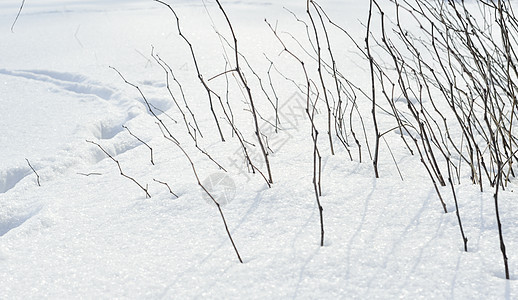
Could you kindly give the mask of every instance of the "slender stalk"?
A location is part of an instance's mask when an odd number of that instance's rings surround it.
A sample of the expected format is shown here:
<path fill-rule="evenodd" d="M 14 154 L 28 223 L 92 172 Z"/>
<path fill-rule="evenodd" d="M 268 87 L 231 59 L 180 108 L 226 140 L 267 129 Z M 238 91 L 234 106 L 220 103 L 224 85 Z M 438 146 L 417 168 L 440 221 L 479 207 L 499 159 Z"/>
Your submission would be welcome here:
<path fill-rule="evenodd" d="M 268 156 L 268 152 L 265 146 L 261 136 L 261 132 L 259 127 L 256 109 L 251 91 L 251 89 L 248 84 L 240 67 L 240 64 L 238 48 L 238 41 L 236 36 L 231 22 L 226 12 L 221 4 L 219 0 L 216 0 L 218 6 L 225 18 L 232 35 L 234 44 L 235 64 L 236 65 L 235 70 L 240 80 L 244 87 L 245 87 L 249 103 L 250 103 L 255 129 L 255 133 L 262 152 L 267 169 L 268 175 L 268 181 L 271 185 L 273 182 L 269 159 Z"/>
<path fill-rule="evenodd" d="M 40 186 L 41 186 L 40 181 L 40 177 L 39 175 L 30 163 L 28 159 L 26 158 L 27 163 L 28 165 L 37 177 L 37 185 Z"/>
<path fill-rule="evenodd" d="M 101 145 L 97 143 L 92 141 L 86 140 L 86 142 L 96 145 L 103 152 L 113 161 L 116 163 L 120 173 L 120 175 L 130 180 L 135 183 L 138 187 L 144 191 L 146 195 L 146 198 L 151 198 L 151 195 L 149 194 L 147 186 L 145 188 L 138 182 L 134 178 L 129 176 L 124 173 L 118 160 L 117 160 L 104 149 Z"/>
<path fill-rule="evenodd" d="M 371 82 L 371 93 L 372 109 L 371 107 L 372 120 L 374 125 L 375 143 L 373 163 L 375 177 L 379 179 L 378 163 L 379 153 L 380 135 L 376 115 L 376 90 L 375 86 L 374 63 L 374 59 L 371 53 L 370 39 L 371 31 L 371 24 L 373 5 L 373 0 L 370 0 L 368 18 L 366 30 L 366 34 L 365 41 L 367 54 L 369 62 Z"/>

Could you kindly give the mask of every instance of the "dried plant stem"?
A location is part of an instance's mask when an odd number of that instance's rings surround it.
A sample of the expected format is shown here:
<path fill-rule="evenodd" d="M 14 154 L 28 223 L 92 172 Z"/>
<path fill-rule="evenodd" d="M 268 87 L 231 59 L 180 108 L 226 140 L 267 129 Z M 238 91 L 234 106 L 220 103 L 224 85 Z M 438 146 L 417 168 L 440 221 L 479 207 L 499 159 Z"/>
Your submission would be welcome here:
<path fill-rule="evenodd" d="M 503 237 L 503 233 L 499 210 L 499 204 L 498 199 L 500 186 L 502 179 L 502 165 L 499 161 L 498 165 L 499 169 L 498 170 L 499 175 L 497 177 L 497 181 L 495 185 L 494 201 L 496 218 L 497 222 L 499 239 L 500 247 L 504 264 L 505 277 L 508 281 L 510 278 L 510 274 L 509 270 L 507 253 L 506 252 L 506 248 Z"/>
<path fill-rule="evenodd" d="M 138 91 L 152 116 L 159 122 L 167 133 L 170 138 L 175 140 L 175 143 L 179 143 L 173 136 L 162 120 L 156 114 L 152 109 L 150 104 L 146 97 L 140 88 L 136 85 L 126 80 L 124 76 L 115 68 L 110 66 L 113 70 L 115 70 L 125 83 L 133 87 Z M 202 149 L 198 146 L 196 137 L 192 135 L 191 136 L 195 142 L 195 145 L 198 150 L 206 156 L 215 164 L 222 170 L 226 172 L 226 169 L 211 157 L 206 151 Z"/>
<path fill-rule="evenodd" d="M 164 185 L 168 188 L 169 192 L 177 198 L 179 198 L 179 196 L 173 192 L 168 183 L 164 182 L 154 179 L 152 179 L 156 182 Z"/>
<path fill-rule="evenodd" d="M 314 7 L 313 0 L 307 0 L 306 12 L 309 17 L 314 33 L 317 50 L 317 58 L 318 66 L 317 70 L 319 77 L 325 102 L 327 107 L 328 127 L 328 134 L 331 154 L 334 155 L 334 149 L 332 140 L 331 123 L 331 108 L 329 102 L 328 94 L 326 86 L 323 78 L 322 69 L 322 63 L 323 59 L 322 58 L 320 41 L 319 37 L 318 30 L 312 16 L 310 6 L 310 1 Z"/>
<path fill-rule="evenodd" d="M 448 157 L 448 181 L 450 184 L 452 191 L 452 196 L 453 194 L 456 210 L 456 214 L 458 221 L 459 227 L 461 234 L 464 246 L 464 251 L 467 252 L 468 250 L 467 246 L 468 240 L 464 232 L 460 215 L 460 211 L 459 208 L 456 194 L 451 174 L 451 172 L 450 161 Z"/>
<path fill-rule="evenodd" d="M 201 73 L 195 53 L 193 47 L 191 43 L 183 33 L 180 26 L 180 20 L 176 12 L 172 7 L 172 6 L 162 1 L 158 0 L 153 0 L 156 2 L 161 4 L 165 6 L 172 12 L 174 16 L 176 21 L 176 25 L 178 33 L 188 46 L 190 50 L 193 61 L 197 74 L 199 80 L 202 85 L 206 91 L 208 97 L 210 108 L 216 124 L 221 140 L 225 141 L 218 119 L 214 110 L 212 94 L 213 96 L 214 92 L 210 88 Z"/>
<path fill-rule="evenodd" d="M 365 41 L 367 54 L 369 62 L 371 82 L 371 96 L 372 106 L 371 110 L 373 125 L 374 125 L 375 143 L 373 163 L 375 177 L 379 179 L 378 163 L 379 153 L 380 135 L 376 115 L 376 94 L 374 68 L 374 59 L 371 53 L 370 39 L 371 31 L 371 24 L 373 5 L 373 0 L 370 0 L 368 19 L 367 24 Z"/>
<path fill-rule="evenodd" d="M 103 152 L 112 160 L 116 163 L 120 173 L 123 177 L 127 178 L 132 181 L 137 185 L 145 192 L 146 196 L 146 198 L 151 198 L 151 196 L 148 191 L 147 187 L 145 188 L 138 182 L 133 178 L 129 176 L 124 173 L 118 160 L 117 160 L 104 149 L 101 145 L 97 143 L 92 141 L 86 140 L 86 142 L 93 144 L 99 147 L 101 150 Z"/>
<path fill-rule="evenodd" d="M 251 91 L 251 89 L 248 84 L 240 67 L 240 62 L 239 58 L 240 56 L 238 50 L 238 41 L 236 36 L 231 22 L 226 12 L 222 6 L 219 0 L 215 0 L 218 6 L 225 18 L 232 35 L 234 44 L 235 64 L 235 71 L 238 75 L 240 81 L 246 90 L 248 100 L 250 104 L 255 128 L 255 134 L 261 149 L 266 166 L 268 174 L 268 181 L 271 185 L 273 182 L 272 173 L 268 156 L 268 152 L 265 146 L 261 136 L 261 132 L 259 127 L 256 109 Z"/>
<path fill-rule="evenodd" d="M 324 227 L 323 208 L 320 201 L 321 189 L 321 183 L 320 181 L 322 168 L 321 167 L 321 157 L 318 148 L 318 131 L 314 122 L 314 117 L 316 109 L 316 103 L 311 103 L 311 87 L 312 85 L 305 64 L 301 59 L 288 49 L 274 28 L 265 20 L 272 32 L 283 48 L 281 53 L 285 52 L 288 54 L 299 63 L 303 71 L 305 78 L 305 85 L 306 89 L 305 93 L 306 97 L 306 113 L 311 123 L 311 135 L 313 142 L 313 180 L 312 180 L 315 196 L 319 211 L 320 225 L 321 232 L 320 239 L 320 246 L 324 246 L 324 240 L 325 232 Z M 317 93 L 315 100 L 319 98 Z"/>
<path fill-rule="evenodd" d="M 34 173 L 36 175 L 37 179 L 37 185 L 40 186 L 41 186 L 40 181 L 40 177 L 36 171 L 32 166 L 27 158 L 26 159 L 28 165 Z"/>
<path fill-rule="evenodd" d="M 194 175 L 196 179 L 197 183 L 202 189 L 210 198 L 217 207 L 219 213 L 223 222 L 228 236 L 231 243 L 240 263 L 244 263 L 243 262 L 236 246 L 233 239 L 229 229 L 224 215 L 222 209 L 220 205 L 209 191 L 205 187 L 200 180 L 196 169 L 194 163 L 191 158 L 185 150 L 180 144 L 175 141 L 177 140 L 168 136 L 164 131 L 160 123 L 156 122 L 156 123 L 162 132 L 163 136 L 177 146 L 188 160 Z"/>
<path fill-rule="evenodd" d="M 153 151 L 152 147 L 151 147 L 145 142 L 135 135 L 129 130 L 129 128 L 124 125 L 121 126 L 126 129 L 130 135 L 137 139 L 139 141 L 150 149 L 150 160 L 152 165 L 154 165 L 153 156 Z"/>
<path fill-rule="evenodd" d="M 11 32 L 15 33 L 14 32 L 14 27 L 19 17 L 24 6 L 25 0 L 22 0 L 22 2 L 20 6 L 19 10 L 11 27 Z"/>

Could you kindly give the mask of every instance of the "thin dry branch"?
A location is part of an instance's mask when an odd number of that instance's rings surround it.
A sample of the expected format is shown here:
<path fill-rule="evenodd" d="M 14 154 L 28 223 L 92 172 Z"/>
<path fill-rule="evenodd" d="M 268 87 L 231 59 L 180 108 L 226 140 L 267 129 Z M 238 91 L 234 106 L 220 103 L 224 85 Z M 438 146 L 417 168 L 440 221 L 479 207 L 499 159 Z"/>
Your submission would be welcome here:
<path fill-rule="evenodd" d="M 38 186 L 41 186 L 40 181 L 40 177 L 36 171 L 32 166 L 27 158 L 26 159 L 28 165 L 37 177 L 37 182 Z"/>
<path fill-rule="evenodd" d="M 238 50 L 238 41 L 231 22 L 226 12 L 222 6 L 219 0 L 215 0 L 218 6 L 225 18 L 232 35 L 234 44 L 235 64 L 235 69 L 242 84 L 245 88 L 247 93 L 247 97 L 250 104 L 255 127 L 255 133 L 262 152 L 267 169 L 268 175 L 268 181 L 271 185 L 273 182 L 272 173 L 268 156 L 268 152 L 265 147 L 262 139 L 258 121 L 257 114 L 252 94 L 251 89 L 248 84 L 240 67 L 240 56 Z"/>
<path fill-rule="evenodd" d="M 152 179 L 156 182 L 166 186 L 171 194 L 175 196 L 177 198 L 179 198 L 179 196 L 173 192 L 168 183 L 160 181 L 156 179 Z"/>
<path fill-rule="evenodd" d="M 19 17 L 24 6 L 25 0 L 22 0 L 22 2 L 20 6 L 19 10 L 11 27 L 11 32 L 14 33 L 14 27 Z"/>
<path fill-rule="evenodd" d="M 150 149 L 150 160 L 152 165 L 154 165 L 153 156 L 153 151 L 152 147 L 151 147 L 145 142 L 135 135 L 129 130 L 129 128 L 124 125 L 121 126 L 126 129 L 130 135 L 137 139 L 139 141 Z"/>
<path fill-rule="evenodd" d="M 176 139 L 169 137 L 164 131 L 160 123 L 156 122 L 156 123 L 162 132 L 163 136 L 168 140 L 172 142 L 179 148 L 185 157 L 189 162 L 197 183 L 202 189 L 209 197 L 217 207 L 219 213 L 223 222 L 228 236 L 231 243 L 240 263 L 244 263 L 243 262 L 236 246 L 233 239 L 229 229 L 224 215 L 222 209 L 220 205 L 209 191 L 205 187 L 200 180 L 194 162 L 185 150 L 180 144 L 176 142 Z"/>
<path fill-rule="evenodd" d="M 112 160 L 116 163 L 120 173 L 123 177 L 127 178 L 133 182 L 146 193 L 146 198 L 151 198 L 151 196 L 148 191 L 147 187 L 145 188 L 138 182 L 132 177 L 129 176 L 124 173 L 118 160 L 117 160 L 110 154 L 99 144 L 95 142 L 87 140 L 85 141 L 92 144 L 93 144 L 99 147 L 99 149 L 103 152 Z"/>
<path fill-rule="evenodd" d="M 175 18 L 178 33 L 188 46 L 190 50 L 193 61 L 197 74 L 199 80 L 202 85 L 206 91 L 208 97 L 210 108 L 220 135 L 221 140 L 225 141 L 218 119 L 214 110 L 213 104 L 213 100 L 212 96 L 215 94 L 212 90 L 208 85 L 201 73 L 192 43 L 186 37 L 181 30 L 180 24 L 180 20 L 176 12 L 171 5 L 159 0 L 154 0 L 154 1 L 163 5 L 167 7 L 171 11 Z"/>

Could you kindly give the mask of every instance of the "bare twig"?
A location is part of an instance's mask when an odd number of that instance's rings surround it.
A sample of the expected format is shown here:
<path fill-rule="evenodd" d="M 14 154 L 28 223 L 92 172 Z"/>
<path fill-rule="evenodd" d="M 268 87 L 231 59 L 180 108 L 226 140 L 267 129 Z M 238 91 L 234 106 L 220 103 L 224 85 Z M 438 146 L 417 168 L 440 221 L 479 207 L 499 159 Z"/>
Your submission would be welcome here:
<path fill-rule="evenodd" d="M 202 189 L 210 198 L 217 207 L 220 215 L 225 227 L 227 234 L 240 263 L 244 263 L 243 262 L 236 246 L 233 239 L 229 229 L 221 207 L 220 205 L 209 191 L 205 187 L 200 180 L 196 169 L 194 163 L 191 158 L 185 150 L 180 144 L 175 141 L 177 140 L 166 135 L 162 128 L 161 123 L 156 123 L 162 132 L 163 136 L 168 140 L 172 142 L 178 147 L 189 162 L 194 175 L 196 179 L 197 183 Z"/>
<path fill-rule="evenodd" d="M 151 147 L 145 142 L 135 135 L 129 130 L 129 128 L 124 125 L 121 126 L 126 129 L 130 135 L 134 137 L 139 141 L 150 149 L 150 160 L 152 164 L 153 165 L 154 165 L 153 156 L 153 151 L 152 147 Z"/>
<path fill-rule="evenodd" d="M 368 18 L 366 32 L 365 42 L 366 46 L 366 50 L 369 62 L 371 79 L 371 93 L 372 106 L 371 110 L 373 123 L 374 125 L 375 143 L 373 163 L 375 177 L 379 179 L 378 162 L 379 153 L 380 135 L 376 115 L 376 91 L 375 86 L 374 63 L 374 59 L 371 53 L 370 38 L 371 32 L 371 28 L 370 30 L 372 16 L 373 4 L 373 0 L 370 0 Z"/>
<path fill-rule="evenodd" d="M 320 225 L 321 232 L 320 239 L 320 246 L 324 246 L 324 238 L 325 232 L 324 227 L 323 208 L 320 201 L 321 189 L 320 179 L 321 177 L 321 158 L 318 146 L 318 131 L 315 125 L 314 119 L 316 110 L 316 102 L 319 97 L 317 93 L 315 102 L 311 102 L 311 87 L 313 86 L 304 62 L 297 56 L 287 48 L 285 44 L 279 36 L 277 32 L 266 19 L 265 21 L 270 29 L 283 48 L 282 53 L 286 52 L 288 54 L 300 64 L 305 77 L 305 85 L 306 89 L 305 93 L 306 97 L 306 113 L 311 123 L 311 135 L 313 142 L 313 180 L 312 180 L 315 196 L 319 211 Z"/>
<path fill-rule="evenodd" d="M 146 198 L 151 198 L 151 196 L 148 191 L 147 187 L 145 188 L 133 178 L 125 174 L 122 169 L 118 160 L 117 160 L 104 149 L 101 145 L 97 143 L 92 141 L 86 140 L 86 142 L 93 144 L 99 147 L 101 150 L 103 152 L 112 160 L 116 163 L 120 173 L 122 176 L 127 178 L 132 181 L 137 185 L 145 192 L 146 196 Z"/>
<path fill-rule="evenodd" d="M 178 33 L 188 46 L 190 50 L 193 61 L 197 74 L 199 80 L 202 85 L 206 91 L 208 97 L 210 108 L 220 135 L 221 141 L 226 141 L 221 130 L 218 119 L 214 110 L 213 104 L 213 100 L 212 96 L 215 94 L 212 90 L 208 85 L 203 76 L 199 67 L 197 59 L 195 54 L 194 49 L 191 43 L 183 33 L 180 26 L 180 20 L 176 12 L 171 5 L 159 0 L 154 0 L 154 1 L 163 5 L 167 7 L 175 17 L 176 25 Z"/>
<path fill-rule="evenodd" d="M 36 171 L 32 166 L 27 158 L 26 159 L 28 165 L 32 170 L 37 177 L 37 182 L 38 186 L 41 186 L 40 181 L 40 177 Z"/>
<path fill-rule="evenodd" d="M 22 2 L 20 6 L 19 10 L 11 27 L 11 32 L 15 33 L 14 32 L 14 27 L 20 15 L 24 5 L 25 1 L 26 0 L 22 0 Z"/>
<path fill-rule="evenodd" d="M 450 184 L 452 191 L 452 196 L 453 194 L 456 210 L 456 214 L 458 221 L 459 227 L 463 241 L 464 245 L 464 251 L 466 252 L 468 251 L 467 244 L 468 240 L 464 232 L 460 215 L 459 207 L 455 190 L 451 174 L 451 169 L 449 161 L 448 162 L 448 180 Z"/>
<path fill-rule="evenodd" d="M 168 188 L 169 192 L 177 198 L 179 198 L 179 196 L 173 192 L 168 183 L 164 182 L 154 179 L 153 179 L 154 181 L 164 185 Z"/>
<path fill-rule="evenodd" d="M 76 174 L 85 176 L 89 177 L 87 176 L 97 175 L 99 176 L 103 174 L 94 172 L 88 173 L 83 173 L 79 172 Z"/>
<path fill-rule="evenodd" d="M 262 152 L 268 173 L 268 181 L 271 185 L 273 182 L 272 173 L 268 156 L 268 152 L 265 147 L 263 141 L 261 137 L 261 133 L 258 122 L 256 109 L 251 91 L 251 89 L 248 84 L 240 67 L 240 64 L 238 48 L 238 41 L 236 36 L 231 22 L 226 12 L 222 6 L 219 0 L 216 0 L 218 6 L 225 18 L 232 35 L 234 44 L 235 64 L 235 69 L 241 82 L 245 88 L 247 93 L 248 100 L 250 104 L 255 127 L 255 133 Z"/>

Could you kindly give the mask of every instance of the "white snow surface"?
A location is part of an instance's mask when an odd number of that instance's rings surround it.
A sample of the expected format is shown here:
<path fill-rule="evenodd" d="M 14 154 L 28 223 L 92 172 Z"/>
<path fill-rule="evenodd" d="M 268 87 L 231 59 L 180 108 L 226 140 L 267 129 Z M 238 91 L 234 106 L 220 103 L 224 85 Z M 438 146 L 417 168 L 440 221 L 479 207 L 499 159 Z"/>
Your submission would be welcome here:
<path fill-rule="evenodd" d="M 249 298 L 253 299 L 296 298 L 518 299 L 518 206 L 513 185 L 500 195 L 501 215 L 512 280 L 505 280 L 491 189 L 481 193 L 468 183 L 457 186 L 459 205 L 470 251 L 464 253 L 453 200 L 444 186 L 449 213 L 444 213 L 433 187 L 417 158 L 408 156 L 395 133 L 393 148 L 404 178 L 402 182 L 387 150 L 380 159 L 381 178 L 375 179 L 371 161 L 351 161 L 337 141 L 334 156 L 322 137 L 323 178 L 321 203 L 324 209 L 325 243 L 321 248 L 319 216 L 312 185 L 313 157 L 309 123 L 303 111 L 305 98 L 299 98 L 295 86 L 278 75 L 275 84 L 283 106 L 284 130 L 268 133 L 274 152 L 270 157 L 274 184 L 269 188 L 259 174 L 248 173 L 236 136 L 223 118 L 219 118 L 226 141 L 222 143 L 209 107 L 206 92 L 197 80 L 189 48 L 178 35 L 172 13 L 165 7 L 153 1 L 27 1 L 12 33 L 10 31 L 21 1 L 3 0 L 0 4 L 0 286 L 0 299 L 145 298 Z M 285 54 L 263 19 L 304 39 L 305 30 L 283 6 L 303 16 L 306 1 L 223 1 L 240 41 L 240 50 L 263 76 L 269 64 L 263 53 L 291 78 L 302 81 L 299 65 Z M 202 72 L 207 79 L 224 71 L 223 49 L 210 21 L 230 41 L 230 33 L 214 1 L 181 1 L 168 2 L 176 9 L 185 35 L 193 44 Z M 164 112 L 158 114 L 195 163 L 201 182 L 215 186 L 229 179 L 233 185 L 213 192 L 217 197 L 232 200 L 221 208 L 244 263 L 239 263 L 217 209 L 202 192 L 188 161 L 177 146 L 164 138 L 137 90 L 125 83 L 110 66 L 117 68 L 129 82 L 139 85 L 149 102 Z M 202 133 L 198 144 L 227 170 L 226 174 L 196 148 L 183 123 L 182 116 L 167 91 L 164 71 L 151 57 L 151 48 L 170 64 L 182 86 Z M 321 1 L 330 15 L 361 37 L 369 1 Z M 368 64 L 350 52 L 355 48 L 344 36 L 335 42 L 348 74 L 357 80 L 368 79 Z M 251 116 L 238 89 L 231 92 L 235 119 L 250 143 L 256 143 Z M 150 199 L 134 182 L 120 175 L 116 163 L 87 139 L 99 144 L 119 162 L 124 172 L 149 189 Z M 255 85 L 254 92 L 265 114 L 270 107 Z M 148 148 L 128 133 L 123 125 L 154 149 L 154 166 Z M 224 74 L 210 82 L 220 91 L 224 91 Z M 256 145 L 254 157 L 264 172 L 265 168 Z M 168 183 L 178 198 L 153 179 Z M 27 159 L 39 175 L 40 187 Z"/>

